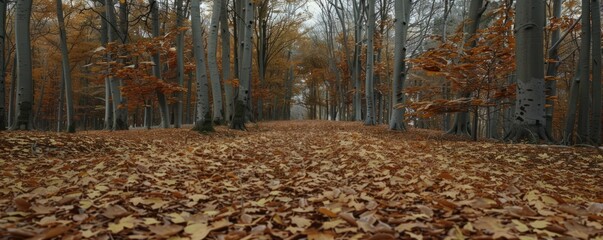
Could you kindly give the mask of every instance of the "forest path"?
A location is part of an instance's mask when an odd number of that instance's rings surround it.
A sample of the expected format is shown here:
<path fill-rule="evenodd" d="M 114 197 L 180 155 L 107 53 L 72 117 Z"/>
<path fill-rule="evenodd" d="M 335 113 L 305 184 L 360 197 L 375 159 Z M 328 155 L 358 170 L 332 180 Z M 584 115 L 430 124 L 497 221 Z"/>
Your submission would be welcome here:
<path fill-rule="evenodd" d="M 19 235 L 47 236 L 51 233 L 78 236 L 143 238 L 177 236 L 198 239 L 202 237 L 235 239 L 239 237 L 260 238 L 320 237 L 359 238 L 376 237 L 386 238 L 442 238 L 446 236 L 531 236 L 535 238 L 562 235 L 584 238 L 602 236 L 603 224 L 603 156 L 594 149 L 511 145 L 489 142 L 468 142 L 433 131 L 413 130 L 406 133 L 390 132 L 383 126 L 365 127 L 358 123 L 315 121 L 251 123 L 246 133 L 218 126 L 216 134 L 204 135 L 185 129 L 81 132 L 74 135 L 36 132 L 18 132 L 0 133 L 0 167 L 3 175 L 0 188 L 0 236 Z"/>

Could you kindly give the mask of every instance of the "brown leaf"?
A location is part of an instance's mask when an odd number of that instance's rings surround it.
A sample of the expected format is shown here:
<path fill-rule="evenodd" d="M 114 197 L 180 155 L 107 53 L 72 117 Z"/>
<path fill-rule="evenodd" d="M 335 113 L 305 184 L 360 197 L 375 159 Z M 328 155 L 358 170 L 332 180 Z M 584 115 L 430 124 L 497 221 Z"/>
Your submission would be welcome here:
<path fill-rule="evenodd" d="M 50 239 L 58 236 L 66 232 L 72 228 L 68 226 L 58 226 L 53 228 L 52 228 L 45 231 L 29 239 L 30 240 L 41 240 Z"/>
<path fill-rule="evenodd" d="M 36 235 L 36 233 L 32 231 L 24 229 L 8 228 L 7 231 L 10 234 L 14 236 L 25 237 L 32 237 Z"/>
<path fill-rule="evenodd" d="M 183 227 L 179 225 L 163 225 L 159 226 L 151 226 L 150 225 L 149 230 L 157 235 L 164 237 L 168 237 L 176 234 L 183 230 L 184 227 Z"/>
<path fill-rule="evenodd" d="M 503 238 L 503 237 L 509 239 L 515 238 L 515 236 L 511 233 L 510 229 L 504 226 L 500 223 L 498 219 L 491 217 L 482 217 L 474 222 L 474 224 L 473 224 L 475 228 L 486 232 L 492 234 L 494 239 Z"/>
<path fill-rule="evenodd" d="M 56 211 L 57 208 L 55 207 L 37 206 L 35 205 L 30 208 L 37 214 L 50 214 Z"/>
<path fill-rule="evenodd" d="M 394 240 L 396 239 L 394 235 L 386 233 L 378 233 L 373 235 L 369 238 L 366 239 L 368 240 Z"/>
<path fill-rule="evenodd" d="M 106 218 L 112 219 L 125 216 L 129 214 L 129 212 L 121 206 L 119 205 L 112 205 L 114 206 L 110 206 L 106 207 L 105 212 L 104 210 L 103 216 L 108 217 Z"/>
<path fill-rule="evenodd" d="M 337 217 L 337 214 L 326 208 L 322 207 L 318 209 L 319 212 L 327 216 L 332 218 Z"/>
<path fill-rule="evenodd" d="M 17 198 L 13 200 L 16 206 L 17 210 L 25 212 L 30 210 L 31 206 L 31 204 L 26 200 L 22 198 Z"/>

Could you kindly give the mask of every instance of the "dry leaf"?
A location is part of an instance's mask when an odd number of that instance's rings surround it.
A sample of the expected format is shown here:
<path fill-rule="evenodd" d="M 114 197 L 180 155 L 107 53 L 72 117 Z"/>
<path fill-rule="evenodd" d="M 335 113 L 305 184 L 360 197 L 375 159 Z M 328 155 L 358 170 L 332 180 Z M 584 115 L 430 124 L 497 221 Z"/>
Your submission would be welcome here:
<path fill-rule="evenodd" d="M 149 227 L 149 230 L 154 233 L 162 237 L 168 237 L 176 234 L 183 230 L 183 227 L 179 225 L 155 225 Z"/>

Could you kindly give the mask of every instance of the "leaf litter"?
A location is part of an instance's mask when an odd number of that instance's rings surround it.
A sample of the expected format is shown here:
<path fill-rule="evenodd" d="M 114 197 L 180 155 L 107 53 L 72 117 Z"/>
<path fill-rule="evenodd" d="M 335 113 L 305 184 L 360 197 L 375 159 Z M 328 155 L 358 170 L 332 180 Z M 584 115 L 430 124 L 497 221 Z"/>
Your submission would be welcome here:
<path fill-rule="evenodd" d="M 18 239 L 87 239 L 344 239 L 540 239 L 544 238 L 603 239 L 603 156 L 596 149 L 508 144 L 484 141 L 476 143 L 426 130 L 412 130 L 406 133 L 391 132 L 382 127 L 365 127 L 358 123 L 339 123 L 315 121 L 262 123 L 246 132 L 234 131 L 221 127 L 212 135 L 201 135 L 185 129 L 115 132 L 94 131 L 71 134 L 32 132 L 2 132 L 0 140 L 0 235 Z"/>

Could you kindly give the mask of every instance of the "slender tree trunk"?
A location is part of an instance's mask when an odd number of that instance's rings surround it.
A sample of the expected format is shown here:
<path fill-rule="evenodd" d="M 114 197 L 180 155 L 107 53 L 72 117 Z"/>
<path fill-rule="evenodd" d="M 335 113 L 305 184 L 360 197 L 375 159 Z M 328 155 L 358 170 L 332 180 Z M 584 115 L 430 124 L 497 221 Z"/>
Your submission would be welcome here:
<path fill-rule="evenodd" d="M 590 116 L 589 112 L 591 103 L 590 102 L 590 61 L 591 41 L 592 37 L 590 17 L 590 0 L 582 0 L 582 11 L 583 15 L 582 22 L 582 34 L 581 38 L 582 44 L 580 51 L 584 51 L 585 55 L 580 60 L 580 67 L 582 68 L 579 87 L 578 119 L 577 130 L 577 144 L 589 144 Z M 600 40 L 600 35 L 598 37 Z"/>
<path fill-rule="evenodd" d="M 105 107 L 103 127 L 104 130 L 111 130 L 113 125 L 112 113 L 111 92 L 111 88 L 110 79 L 107 77 L 105 77 Z M 107 48 L 108 40 L 108 32 L 111 31 L 106 20 L 107 13 L 105 11 L 105 17 L 100 18 L 101 24 L 100 37 L 101 45 Z M 102 1 L 98 1 L 104 4 L 107 4 Z M 107 69 L 107 75 L 109 70 Z M 106 10 L 106 5 L 105 8 Z"/>
<path fill-rule="evenodd" d="M 374 43 L 375 21 L 375 0 L 368 0 L 368 18 L 367 23 L 368 27 L 367 32 L 367 52 L 366 75 L 365 91 L 366 93 L 366 116 L 364 124 L 367 125 L 375 125 L 375 114 L 374 81 Z"/>
<path fill-rule="evenodd" d="M 197 110 L 194 130 L 201 132 L 209 132 L 214 130 L 210 112 L 209 99 L 209 90 L 207 74 L 205 63 L 204 48 L 203 43 L 200 14 L 200 4 L 199 0 L 191 0 L 191 17 L 194 48 L 193 49 L 196 66 L 197 94 Z"/>
<path fill-rule="evenodd" d="M 70 133 L 74 133 L 75 131 L 74 111 L 73 100 L 73 95 L 71 75 L 70 70 L 71 70 L 70 65 L 67 45 L 67 41 L 66 32 L 63 14 L 62 4 L 62 0 L 57 0 L 56 3 L 57 15 L 59 27 L 60 37 L 60 45 L 62 56 L 62 66 L 65 95 L 66 104 L 67 130 Z"/>
<path fill-rule="evenodd" d="M 6 130 L 7 125 L 7 121 L 6 108 L 5 109 L 6 103 L 6 68 L 5 44 L 6 32 L 5 26 L 6 24 L 6 16 L 7 10 L 6 6 L 7 4 L 6 0 L 0 0 L 0 131 Z"/>
<path fill-rule="evenodd" d="M 601 123 L 602 114 L 601 79 L 602 79 L 601 72 L 602 51 L 601 48 L 601 4 L 600 0 L 592 0 L 591 4 L 592 34 L 593 37 L 592 42 L 592 66 L 593 70 L 592 77 L 592 117 L 590 134 L 591 132 L 591 141 L 593 145 L 597 146 L 601 144 Z"/>
<path fill-rule="evenodd" d="M 188 73 L 187 92 L 186 101 L 187 123 L 191 124 L 194 123 L 194 110 L 191 105 L 192 99 L 192 86 L 193 76 L 192 72 L 190 72 Z M 191 110 L 193 110 L 193 114 L 191 114 Z"/>
<path fill-rule="evenodd" d="M 549 135 L 546 131 L 545 106 L 546 101 L 544 75 L 544 42 L 545 6 L 544 1 L 534 1 L 522 0 L 517 2 L 516 9 L 516 20 L 515 24 L 516 46 L 517 86 L 516 108 L 515 112 L 514 125 L 510 133 L 505 139 L 516 141 L 527 138 L 533 141 L 543 140 L 550 141 Z"/>
<path fill-rule="evenodd" d="M 15 113 L 14 123 L 11 129 L 16 130 L 22 129 L 25 130 L 29 130 L 33 129 L 32 113 L 34 98 L 32 71 L 31 44 L 30 37 L 30 20 L 32 5 L 32 0 L 21 0 L 16 2 L 15 25 L 15 34 L 17 62 L 17 89 L 16 101 L 17 105 Z"/>
<path fill-rule="evenodd" d="M 62 117 L 63 113 L 62 112 L 64 99 L 65 85 L 63 74 L 62 73 L 61 78 L 62 80 L 60 84 L 60 92 L 58 101 L 58 105 L 57 110 L 58 108 L 57 119 L 57 132 L 61 132 L 62 126 Z"/>
<path fill-rule="evenodd" d="M 591 45 L 590 0 L 582 0 L 581 37 L 579 61 L 577 66 L 577 70 L 573 79 L 570 92 L 569 107 L 568 105 L 566 124 L 564 134 L 563 143 L 568 145 L 573 143 L 573 136 L 576 117 L 576 113 L 578 113 L 578 128 L 577 130 L 578 136 L 575 143 L 588 143 L 588 115 L 588 107 L 590 106 L 589 99 L 590 95 L 588 91 L 590 75 L 590 49 Z M 586 124 L 585 126 L 581 126 L 581 124 Z"/>
<path fill-rule="evenodd" d="M 17 79 L 17 57 L 16 55 L 13 59 L 13 63 L 11 71 L 11 82 L 9 92 L 9 100 L 8 119 L 8 125 L 9 129 L 14 124 L 15 108 L 16 97 Z"/>
<path fill-rule="evenodd" d="M 559 27 L 553 31 L 551 38 L 551 47 L 548 51 L 548 57 L 550 60 L 554 60 L 554 62 L 549 62 L 547 66 L 547 71 L 546 73 L 548 78 L 556 78 L 559 64 L 558 45 L 556 47 L 555 45 L 561 38 L 561 31 Z M 552 133 L 553 129 L 553 121 L 554 107 L 555 101 L 551 97 L 556 95 L 557 93 L 556 87 L 557 81 L 552 79 L 549 79 L 546 83 L 546 93 L 549 97 L 546 101 L 547 106 L 546 111 L 546 126 L 547 132 Z M 561 0 L 553 0 L 553 17 L 560 20 L 562 7 L 561 4 Z"/>
<path fill-rule="evenodd" d="M 178 83 L 180 87 L 184 87 L 184 76 L 185 72 L 184 67 L 184 37 L 185 31 L 181 30 L 183 26 L 184 16 L 183 0 L 175 0 L 176 13 L 177 12 L 176 26 L 179 30 L 179 32 L 176 41 L 177 57 L 177 73 Z M 175 128 L 181 128 L 183 121 L 183 95 L 182 91 L 177 93 L 176 111 Z M 190 109 L 187 109 L 187 121 L 189 121 L 189 113 Z M 190 95 L 190 88 L 188 93 Z"/>
<path fill-rule="evenodd" d="M 233 90 L 231 68 L 231 59 L 230 55 L 231 51 L 230 46 L 230 32 L 228 20 L 228 1 L 225 0 L 220 2 L 222 2 L 220 20 L 221 33 L 222 45 L 222 79 L 224 79 L 225 108 L 224 115 L 226 122 L 230 123 L 232 118 L 233 104 Z"/>
<path fill-rule="evenodd" d="M 354 54 L 354 68 L 352 77 L 353 79 L 355 91 L 354 92 L 354 105 L 355 121 L 362 121 L 361 85 L 360 77 L 361 73 L 361 58 L 360 60 L 362 49 L 362 9 L 364 4 L 363 0 L 360 1 L 354 0 L 352 4 L 354 9 L 354 19 L 355 23 L 354 38 L 354 47 L 355 45 Z"/>
<path fill-rule="evenodd" d="M 390 130 L 406 130 L 404 118 L 405 109 L 398 104 L 404 104 L 405 96 L 403 91 L 406 78 L 406 66 L 405 62 L 406 52 L 406 42 L 408 26 L 408 23 L 410 19 L 411 6 L 412 6 L 411 0 L 395 1 L 395 32 L 396 30 L 395 42 L 394 71 L 392 83 L 392 111 L 389 126 Z"/>
<path fill-rule="evenodd" d="M 169 110 L 167 100 L 165 94 L 158 89 L 157 88 L 156 93 L 158 101 L 161 118 L 161 128 L 169 128 L 170 123 L 169 116 Z M 149 4 L 151 5 L 152 33 L 154 38 L 160 37 L 160 30 L 159 11 L 158 6 L 159 2 L 156 0 L 149 0 Z M 153 74 L 159 81 L 163 81 L 162 77 L 161 68 L 162 65 L 161 62 L 160 52 L 156 51 L 152 56 L 153 66 Z M 181 73 L 178 71 L 178 75 L 180 78 Z M 178 123 L 175 124 L 178 126 Z"/>
<path fill-rule="evenodd" d="M 113 77 L 109 77 L 109 82 L 111 87 L 112 105 L 113 113 L 113 117 L 112 130 L 128 130 L 127 113 L 126 102 L 121 93 L 121 80 L 117 78 Z M 106 7 L 107 21 L 113 26 L 117 26 L 113 4 L 113 0 L 106 0 Z M 108 42 L 114 42 L 118 36 L 117 32 L 111 27 L 109 27 L 108 32 Z M 121 36 L 122 43 L 125 43 L 127 40 L 126 36 Z M 108 54 L 107 60 L 110 62 L 110 57 Z"/>
<path fill-rule="evenodd" d="M 253 1 L 249 0 L 244 0 L 245 4 L 245 33 L 242 40 L 243 44 L 242 59 L 241 73 L 239 74 L 240 82 L 235 104 L 235 110 L 231 126 L 234 129 L 245 130 L 245 118 L 250 105 L 249 104 L 250 92 L 248 88 L 251 80 L 252 62 L 252 48 L 251 46 L 253 33 L 254 5 Z"/>
<path fill-rule="evenodd" d="M 214 0 L 212 10 L 212 14 L 210 26 L 210 32 L 208 40 L 208 65 L 210 74 L 212 98 L 213 100 L 213 120 L 215 124 L 220 124 L 224 123 L 221 83 L 220 75 L 217 62 L 217 54 L 218 36 L 222 4 L 220 2 L 223 0 Z"/>
<path fill-rule="evenodd" d="M 469 18 L 464 30 L 465 34 L 465 50 L 468 51 L 476 46 L 476 42 L 473 38 L 479 28 L 479 24 L 483 13 L 483 0 L 471 0 L 470 4 L 469 13 Z M 448 132 L 449 134 L 466 135 L 470 135 L 470 129 L 469 122 L 470 120 L 469 111 L 465 111 L 461 112 L 457 112 L 454 118 L 452 128 Z M 465 98 L 469 98 L 472 94 L 469 92 L 460 93 L 460 97 Z"/>

